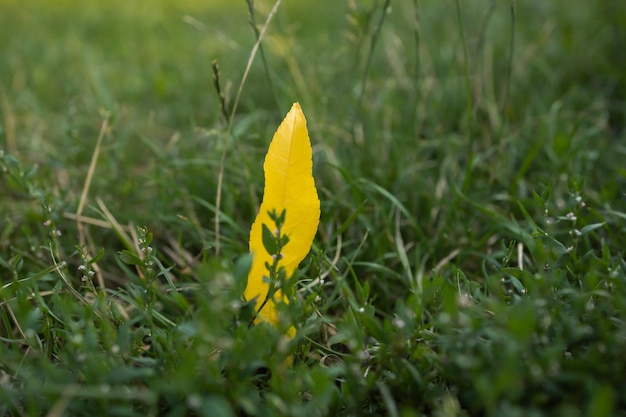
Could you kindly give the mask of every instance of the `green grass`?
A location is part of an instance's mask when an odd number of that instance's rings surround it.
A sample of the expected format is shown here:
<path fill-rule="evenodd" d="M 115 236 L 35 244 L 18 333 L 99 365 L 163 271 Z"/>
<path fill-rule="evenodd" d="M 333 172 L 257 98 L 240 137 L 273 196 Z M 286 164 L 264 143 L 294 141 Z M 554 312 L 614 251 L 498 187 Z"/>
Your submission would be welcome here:
<path fill-rule="evenodd" d="M 626 8 L 619 2 L 524 1 L 427 2 L 396 0 L 384 14 L 385 1 L 283 2 L 267 27 L 260 50 L 254 57 L 230 126 L 229 119 L 256 39 L 246 1 L 105 2 L 0 0 L 0 278 L 0 416 L 235 416 L 486 416 L 625 415 L 626 381 L 626 194 L 626 72 Z M 253 313 L 242 299 L 249 229 L 261 199 L 263 158 L 273 132 L 294 101 L 300 102 L 308 120 L 314 155 L 314 172 L 322 206 L 321 224 L 311 253 L 299 268 L 299 300 L 282 309 L 298 331 L 294 340 L 286 339 L 283 328 L 248 324 Z M 260 32 L 274 3 L 258 0 L 253 17 Z M 226 109 L 220 108 L 211 62 L 218 62 Z M 219 173 L 222 168 L 220 207 L 216 210 Z"/>

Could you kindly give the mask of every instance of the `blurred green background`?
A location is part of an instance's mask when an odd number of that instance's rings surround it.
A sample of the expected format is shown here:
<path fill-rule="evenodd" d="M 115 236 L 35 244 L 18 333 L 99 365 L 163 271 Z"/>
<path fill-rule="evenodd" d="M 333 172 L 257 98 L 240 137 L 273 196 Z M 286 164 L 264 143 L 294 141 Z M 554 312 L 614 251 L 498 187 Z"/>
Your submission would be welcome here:
<path fill-rule="evenodd" d="M 620 0 L 570 1 L 283 0 L 268 27 L 245 83 L 241 84 L 255 42 L 275 3 L 270 1 L 86 1 L 0 0 L 0 232 L 0 337 L 0 415 L 40 415 L 56 406 L 75 415 L 111 414 L 122 415 L 438 415 L 622 415 L 625 409 L 626 289 L 625 239 L 626 3 Z M 314 154 L 314 173 L 322 205 L 322 220 L 311 255 L 302 265 L 302 302 L 287 310 L 300 335 L 290 344 L 261 325 L 248 329 L 233 285 L 263 189 L 262 162 L 273 131 L 295 100 L 306 113 Z M 142 225 L 154 234 L 154 266 L 127 266 L 129 245 L 109 226 L 113 217 L 130 232 Z M 74 220 L 103 120 L 107 125 L 82 214 L 92 220 L 81 229 Z M 95 264 L 102 286 L 88 287 L 79 266 Z M 218 233 L 214 225 L 218 185 L 222 185 Z M 294 367 L 285 371 L 286 358 L 294 356 Z M 225 97 L 222 109 L 216 83 Z"/>
<path fill-rule="evenodd" d="M 214 200 L 217 167 L 224 145 L 230 148 L 226 166 L 235 194 L 249 187 L 233 177 L 258 185 L 258 167 L 241 170 L 236 166 L 259 160 L 274 127 L 294 100 L 303 103 L 320 163 L 316 165 L 321 184 L 336 193 L 337 177 L 321 165 L 325 161 L 350 173 L 353 178 L 364 177 L 390 191 L 422 217 L 427 211 L 421 199 L 431 200 L 440 176 L 447 183 L 458 182 L 459 166 L 471 153 L 483 156 L 475 162 L 490 193 L 494 184 L 502 190 L 528 198 L 527 180 L 556 182 L 570 169 L 591 169 L 588 181 L 594 193 L 607 186 L 605 177 L 590 168 L 608 147 L 624 150 L 610 138 L 622 132 L 624 120 L 624 6 L 617 1 L 579 2 L 554 1 L 510 3 L 483 1 L 457 5 L 451 2 L 392 1 L 379 32 L 383 1 L 284 2 L 269 27 L 263 45 L 268 72 L 257 55 L 242 93 L 231 141 L 224 139 L 225 124 L 214 87 L 212 61 L 219 63 L 220 81 L 230 111 L 255 39 L 246 2 L 226 1 L 137 2 L 3 1 L 0 19 L 0 77 L 3 113 L 2 136 L 5 149 L 39 165 L 56 186 L 68 193 L 80 190 L 104 112 L 113 116 L 112 135 L 105 138 L 105 154 L 93 185 L 94 192 L 132 200 L 135 213 L 158 216 L 162 207 L 143 207 L 162 182 L 146 183 L 146 177 L 185 175 L 180 181 L 207 200 Z M 256 26 L 260 29 L 273 3 L 259 0 L 255 4 Z M 238 210 L 227 197 L 225 211 L 237 214 Z M 571 156 L 571 151 L 591 146 L 595 149 Z M 620 165 L 615 157 L 601 163 Z M 551 172 L 541 175 L 548 164 Z"/>

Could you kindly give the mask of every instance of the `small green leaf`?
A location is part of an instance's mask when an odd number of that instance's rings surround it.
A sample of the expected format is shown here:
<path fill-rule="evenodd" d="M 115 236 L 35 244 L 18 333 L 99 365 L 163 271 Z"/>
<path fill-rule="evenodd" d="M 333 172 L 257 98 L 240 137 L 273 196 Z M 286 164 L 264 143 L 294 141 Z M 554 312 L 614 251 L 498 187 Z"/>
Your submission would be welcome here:
<path fill-rule="evenodd" d="M 15 255 L 12 259 L 12 269 L 17 273 L 18 271 L 19 273 L 22 268 L 23 264 L 23 260 L 21 256 L 17 255 Z"/>
<path fill-rule="evenodd" d="M 584 235 L 596 229 L 603 227 L 606 223 L 607 222 L 602 222 L 600 223 L 596 223 L 590 224 L 584 227 L 580 230 L 580 235 Z"/>
<path fill-rule="evenodd" d="M 553 268 L 561 268 L 565 266 L 570 261 L 571 257 L 570 253 L 569 252 L 565 252 L 565 253 L 560 254 L 556 260 L 551 266 Z"/>
<path fill-rule="evenodd" d="M 101 259 L 105 252 L 104 248 L 102 248 L 97 254 L 88 261 L 89 264 L 93 264 L 97 262 Z"/>
<path fill-rule="evenodd" d="M 276 221 L 277 227 L 281 228 L 284 225 L 286 217 L 286 209 L 283 209 L 281 213 L 276 219 Z"/>
<path fill-rule="evenodd" d="M 143 265 L 143 261 L 135 254 L 127 250 L 122 250 L 124 251 L 119 252 L 119 256 L 122 261 L 127 264 L 132 265 Z"/>
<path fill-rule="evenodd" d="M 262 239 L 263 245 L 268 254 L 272 255 L 277 254 L 278 246 L 277 247 L 276 237 L 274 233 L 267 227 L 264 223 L 262 226 Z"/>
<path fill-rule="evenodd" d="M 153 238 L 153 234 L 149 232 L 148 233 L 146 229 L 145 240 L 145 245 L 148 246 L 152 243 Z"/>
<path fill-rule="evenodd" d="M 526 290 L 524 287 L 524 286 L 520 280 L 514 276 L 512 276 L 512 275 L 508 277 L 511 284 L 519 293 L 523 293 L 522 294 L 526 292 Z"/>
<path fill-rule="evenodd" d="M 235 291 L 238 297 L 242 295 L 247 285 L 248 279 L 248 274 L 252 264 L 252 255 L 246 254 L 239 257 L 235 262 L 234 271 L 233 271 L 235 283 Z"/>

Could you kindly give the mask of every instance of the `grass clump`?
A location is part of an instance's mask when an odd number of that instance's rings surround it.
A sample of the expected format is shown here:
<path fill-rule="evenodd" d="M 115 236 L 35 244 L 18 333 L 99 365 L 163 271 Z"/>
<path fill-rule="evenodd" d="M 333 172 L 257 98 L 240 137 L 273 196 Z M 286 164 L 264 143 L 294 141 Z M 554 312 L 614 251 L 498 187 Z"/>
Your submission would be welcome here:
<path fill-rule="evenodd" d="M 617 416 L 625 413 L 626 288 L 623 144 L 626 85 L 622 69 L 626 9 L 616 2 L 602 1 L 571 7 L 566 1 L 513 3 L 337 2 L 300 3 L 154 2 L 150 8 L 117 0 L 104 5 L 38 0 L 19 7 L 6 0 L 0 27 L 0 213 L 0 414 L 8 416 L 62 415 L 267 416 L 353 415 L 432 416 L 570 415 Z M 242 300 L 249 263 L 247 238 L 262 194 L 262 158 L 279 120 L 293 101 L 300 101 L 307 116 L 322 216 L 313 249 L 297 273 L 298 298 L 278 307 L 298 331 L 292 340 L 283 325 L 253 324 L 253 305 Z M 241 85 L 254 45 L 261 36 L 260 47 Z M 214 80 L 213 59 L 220 69 Z"/>

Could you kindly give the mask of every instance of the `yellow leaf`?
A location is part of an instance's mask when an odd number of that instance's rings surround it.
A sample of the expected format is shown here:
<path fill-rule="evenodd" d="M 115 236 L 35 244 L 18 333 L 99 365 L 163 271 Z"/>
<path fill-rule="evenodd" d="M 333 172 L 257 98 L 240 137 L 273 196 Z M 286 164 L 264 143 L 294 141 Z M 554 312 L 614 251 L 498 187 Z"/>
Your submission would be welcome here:
<path fill-rule="evenodd" d="M 272 264 L 273 260 L 264 247 L 262 241 L 262 225 L 264 224 L 271 230 L 275 229 L 274 223 L 267 213 L 273 210 L 278 214 L 286 209 L 286 219 L 280 234 L 289 236 L 289 241 L 283 249 L 283 256 L 278 265 L 285 268 L 287 277 L 291 277 L 299 264 L 309 252 L 319 223 L 320 211 L 320 203 L 312 174 L 312 150 L 306 126 L 306 120 L 299 104 L 295 103 L 276 131 L 270 144 L 264 163 L 265 182 L 263 198 L 258 214 L 251 228 L 249 247 L 254 259 L 248 277 L 248 283 L 244 294 L 247 300 L 256 299 L 257 310 L 266 298 L 270 286 L 262 277 L 270 275 L 264 263 Z M 269 299 L 259 314 L 259 319 L 275 324 L 279 321 L 274 302 Z M 279 299 L 284 296 L 278 290 L 274 295 L 274 299 Z"/>

